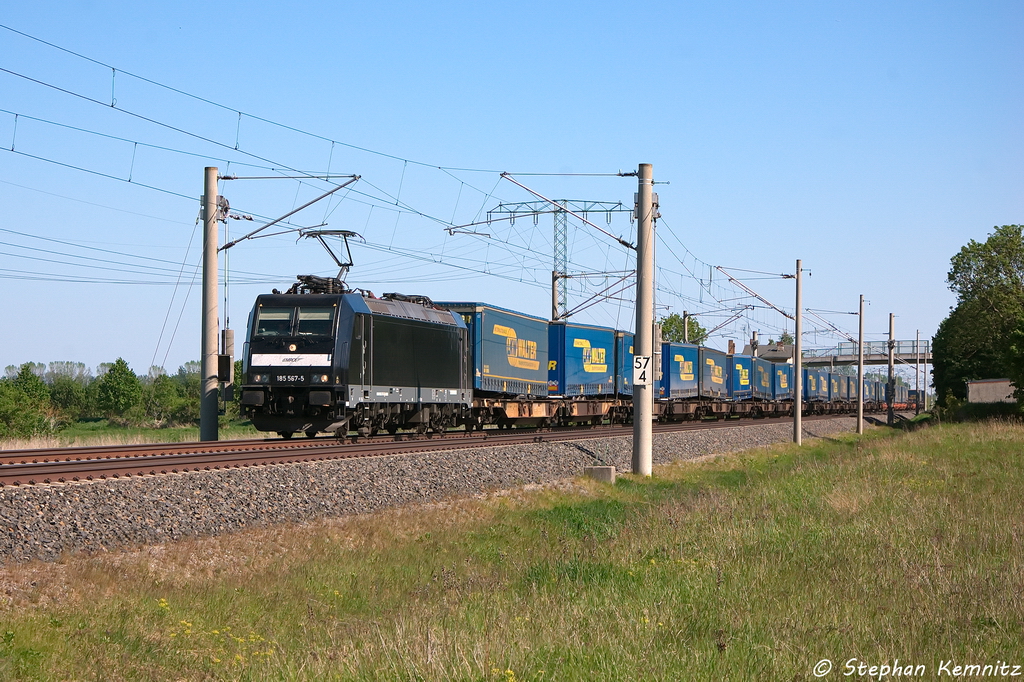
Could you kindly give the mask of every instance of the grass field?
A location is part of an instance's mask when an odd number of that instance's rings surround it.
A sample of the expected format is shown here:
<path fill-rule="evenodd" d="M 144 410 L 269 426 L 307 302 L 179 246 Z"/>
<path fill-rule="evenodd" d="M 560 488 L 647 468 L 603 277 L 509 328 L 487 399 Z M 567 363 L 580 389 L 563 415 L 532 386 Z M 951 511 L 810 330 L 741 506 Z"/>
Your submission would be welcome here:
<path fill-rule="evenodd" d="M 650 481 L 622 477 L 614 487 L 586 481 L 353 518 L 274 528 L 43 564 L 0 567 L 0 679 L 233 680 L 407 679 L 412 680 L 809 680 L 823 658 L 835 665 L 822 679 L 843 679 L 849 658 L 868 665 L 917 665 L 927 679 L 957 665 L 1024 664 L 1024 427 L 1006 424 L 938 426 L 909 434 L 875 431 L 864 437 L 766 449 L 695 463 L 659 467 Z"/>

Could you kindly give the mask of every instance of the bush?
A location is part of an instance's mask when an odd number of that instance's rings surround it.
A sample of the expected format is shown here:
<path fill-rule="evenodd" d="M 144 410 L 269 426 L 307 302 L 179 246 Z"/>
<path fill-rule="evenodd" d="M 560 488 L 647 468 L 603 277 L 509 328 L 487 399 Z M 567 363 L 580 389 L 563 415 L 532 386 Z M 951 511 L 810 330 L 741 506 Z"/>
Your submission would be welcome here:
<path fill-rule="evenodd" d="M 89 402 L 86 386 L 72 378 L 64 376 L 56 376 L 50 388 L 50 401 L 54 408 L 72 421 L 76 421 L 85 416 Z"/>
<path fill-rule="evenodd" d="M 0 381 L 0 438 L 30 438 L 34 436 L 51 435 L 61 426 L 61 422 L 57 419 L 50 406 L 48 401 L 26 393 L 12 380 Z"/>

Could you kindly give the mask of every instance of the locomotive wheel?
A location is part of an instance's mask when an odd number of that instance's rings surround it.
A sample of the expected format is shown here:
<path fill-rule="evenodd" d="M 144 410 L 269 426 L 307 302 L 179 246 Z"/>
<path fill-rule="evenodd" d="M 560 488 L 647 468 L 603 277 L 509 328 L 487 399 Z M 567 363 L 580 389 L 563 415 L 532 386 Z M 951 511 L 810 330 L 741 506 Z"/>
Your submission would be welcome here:
<path fill-rule="evenodd" d="M 310 429 L 310 430 L 305 431 L 305 435 L 309 438 L 315 438 L 318 432 L 314 429 Z"/>
<path fill-rule="evenodd" d="M 293 434 L 292 432 L 291 432 L 282 431 L 277 433 L 281 436 L 282 440 L 283 439 L 287 440 L 291 438 Z"/>

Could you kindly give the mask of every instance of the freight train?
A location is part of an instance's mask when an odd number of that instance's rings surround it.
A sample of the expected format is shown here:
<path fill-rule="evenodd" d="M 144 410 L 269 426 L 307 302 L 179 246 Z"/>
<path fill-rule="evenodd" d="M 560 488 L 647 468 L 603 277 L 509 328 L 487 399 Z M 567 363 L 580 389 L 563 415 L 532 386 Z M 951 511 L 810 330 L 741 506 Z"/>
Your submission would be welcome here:
<path fill-rule="evenodd" d="M 323 432 L 366 435 L 410 429 L 420 432 L 442 432 L 457 427 L 478 431 L 491 424 L 499 428 L 630 422 L 632 415 L 633 333 L 609 328 L 544 319 L 478 302 L 434 302 L 425 297 L 349 290 L 338 280 L 305 276 L 287 292 L 259 295 L 249 317 L 240 408 L 259 431 L 276 432 L 286 439 L 299 432 L 311 437 Z M 740 354 L 728 354 L 703 346 L 668 342 L 656 344 L 655 414 L 660 421 L 792 415 L 793 406 L 793 365 Z M 806 415 L 856 411 L 857 378 L 810 367 L 803 371 L 803 410 Z M 884 383 L 864 380 L 865 410 L 878 410 L 886 406 Z M 897 385 L 893 404 L 907 403 L 906 388 Z"/>

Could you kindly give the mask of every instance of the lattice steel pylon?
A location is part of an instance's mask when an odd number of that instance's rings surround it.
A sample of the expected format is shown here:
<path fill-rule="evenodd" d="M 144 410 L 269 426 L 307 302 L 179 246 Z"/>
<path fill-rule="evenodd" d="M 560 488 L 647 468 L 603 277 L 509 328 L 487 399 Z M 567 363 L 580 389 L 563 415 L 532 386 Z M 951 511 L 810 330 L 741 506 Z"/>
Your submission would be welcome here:
<path fill-rule="evenodd" d="M 612 213 L 623 212 L 632 213 L 633 207 L 626 208 L 621 202 L 613 202 L 570 200 L 554 200 L 564 209 L 555 209 L 548 201 L 502 203 L 488 212 L 488 219 L 497 214 L 507 214 L 513 219 L 518 216 L 533 216 L 535 226 L 541 214 L 553 213 L 554 222 L 553 243 L 552 297 L 552 320 L 566 319 L 568 310 L 567 280 L 568 276 L 568 229 L 567 210 L 582 215 L 586 218 L 588 213 L 604 211 L 610 224 Z"/>

